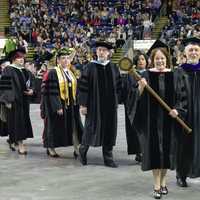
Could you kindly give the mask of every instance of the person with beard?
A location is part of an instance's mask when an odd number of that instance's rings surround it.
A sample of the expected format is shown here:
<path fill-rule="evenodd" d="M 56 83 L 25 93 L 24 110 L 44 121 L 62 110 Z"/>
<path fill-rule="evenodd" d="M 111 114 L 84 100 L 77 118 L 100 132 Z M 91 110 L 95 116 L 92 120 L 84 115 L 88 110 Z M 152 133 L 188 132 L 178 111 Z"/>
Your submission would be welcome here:
<path fill-rule="evenodd" d="M 32 138 L 33 136 L 32 128 L 29 113 L 29 104 L 28 97 L 33 95 L 33 89 L 27 87 L 29 83 L 24 72 L 24 67 L 25 53 L 23 49 L 17 49 L 9 53 L 9 59 L 10 57 L 11 64 L 4 69 L 2 73 L 1 82 L 1 87 L 0 102 L 5 104 L 7 112 L 7 124 L 9 136 L 9 140 L 8 140 L 10 148 L 14 152 L 17 144 L 18 148 L 18 153 L 23 155 L 27 154 L 27 151 L 23 141 L 28 138 Z"/>
<path fill-rule="evenodd" d="M 97 60 L 93 60 L 88 64 L 84 67 L 79 83 L 79 97 L 80 111 L 85 117 L 85 124 L 83 136 L 81 145 L 79 149 L 80 155 L 80 160 L 83 165 L 87 165 L 87 153 L 90 145 L 91 146 L 97 147 L 102 146 L 102 149 L 104 161 L 104 165 L 108 167 L 116 168 L 117 164 L 114 162 L 113 155 L 113 147 L 116 143 L 117 127 L 117 117 L 118 95 L 121 86 L 121 82 L 119 70 L 110 60 L 112 45 L 106 41 L 102 40 L 103 41 L 96 41 L 95 45 L 96 47 Z"/>
<path fill-rule="evenodd" d="M 200 136 L 199 132 L 200 128 L 200 89 L 199 91 L 200 85 L 200 39 L 195 37 L 191 38 L 188 38 L 182 41 L 185 47 L 186 63 L 182 64 L 177 70 L 177 74 L 182 77 L 185 83 L 187 97 L 188 105 L 188 112 L 185 120 L 189 123 L 192 128 L 192 134 L 189 135 L 184 133 L 180 135 L 179 139 L 177 155 L 177 167 L 176 171 L 177 185 L 181 187 L 187 187 L 188 185 L 186 180 L 188 176 L 193 178 L 200 177 Z"/>
<path fill-rule="evenodd" d="M 73 153 L 75 160 L 78 156 L 79 152 L 78 150 L 82 135 L 83 129 L 79 111 L 79 107 L 77 103 L 77 75 L 73 65 L 71 63 L 73 59 L 74 51 L 68 48 L 60 48 L 57 53 L 57 66 L 54 68 L 49 70 L 44 76 L 42 85 L 42 89 L 41 112 L 45 122 L 44 127 L 43 139 L 44 143 L 44 147 L 47 148 L 47 154 L 51 157 L 57 158 L 61 156 L 55 151 L 55 148 L 60 147 L 72 146 L 73 144 L 74 149 L 74 153 Z"/>

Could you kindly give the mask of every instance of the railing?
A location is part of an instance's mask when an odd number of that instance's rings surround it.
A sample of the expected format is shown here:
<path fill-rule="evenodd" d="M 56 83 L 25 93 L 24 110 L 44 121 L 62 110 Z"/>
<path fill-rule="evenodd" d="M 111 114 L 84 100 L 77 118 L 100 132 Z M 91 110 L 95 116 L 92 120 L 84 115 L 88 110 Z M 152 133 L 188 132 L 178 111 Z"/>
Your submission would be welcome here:
<path fill-rule="evenodd" d="M 165 2 L 160 9 L 160 10 L 159 14 L 155 17 L 154 22 L 155 25 L 159 20 L 161 16 L 165 16 L 167 11 L 167 5 Z"/>
<path fill-rule="evenodd" d="M 132 37 L 129 37 L 126 41 L 126 42 L 123 46 L 122 48 L 123 52 L 123 56 L 124 58 L 127 54 L 129 49 L 132 48 L 132 40 L 133 42 Z"/>

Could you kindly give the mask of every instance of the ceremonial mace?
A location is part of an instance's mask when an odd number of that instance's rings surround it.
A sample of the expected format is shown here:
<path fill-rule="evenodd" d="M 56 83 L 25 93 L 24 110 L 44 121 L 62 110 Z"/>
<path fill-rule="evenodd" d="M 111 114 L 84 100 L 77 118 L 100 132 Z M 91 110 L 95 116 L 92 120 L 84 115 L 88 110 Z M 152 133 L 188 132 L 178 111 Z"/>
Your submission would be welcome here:
<path fill-rule="evenodd" d="M 119 66 L 122 71 L 128 71 L 129 74 L 134 77 L 137 81 L 141 80 L 142 77 L 138 74 L 133 66 L 133 64 L 131 60 L 129 58 L 125 57 L 119 61 Z M 145 87 L 145 88 L 159 103 L 163 108 L 169 112 L 172 110 L 160 97 L 148 84 Z M 192 131 L 192 129 L 178 116 L 176 116 L 175 119 L 186 131 L 187 133 L 191 133 Z"/>

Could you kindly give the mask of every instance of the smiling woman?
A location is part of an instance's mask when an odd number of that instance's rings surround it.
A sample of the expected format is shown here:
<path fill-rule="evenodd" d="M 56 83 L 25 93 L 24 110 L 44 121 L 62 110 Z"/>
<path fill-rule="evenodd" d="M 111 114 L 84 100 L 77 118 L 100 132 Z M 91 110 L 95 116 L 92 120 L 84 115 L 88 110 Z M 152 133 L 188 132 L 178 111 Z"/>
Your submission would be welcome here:
<path fill-rule="evenodd" d="M 151 71 L 169 71 L 170 66 L 170 62 L 169 55 L 166 49 L 162 48 L 157 48 L 153 50 L 151 54 L 151 62 L 152 60 L 151 65 Z"/>
<path fill-rule="evenodd" d="M 45 123 L 44 134 L 44 147 L 47 148 L 47 154 L 51 157 L 59 157 L 54 148 L 61 147 L 72 146 L 73 144 L 74 150 L 74 158 L 76 159 L 78 155 L 78 147 L 81 140 L 82 131 L 83 127 L 80 119 L 79 108 L 76 97 L 77 93 L 77 77 L 73 68 L 71 62 L 73 58 L 74 51 L 68 48 L 61 48 L 57 53 L 57 66 L 49 71 L 44 79 L 42 87 L 42 97 L 43 101 L 41 105 L 42 110 L 44 114 Z"/>
<path fill-rule="evenodd" d="M 174 169 L 175 160 L 176 154 L 175 149 L 176 139 L 173 118 L 175 118 L 179 115 L 185 113 L 186 109 L 186 104 L 185 89 L 181 78 L 180 80 L 177 75 L 171 69 L 169 55 L 169 53 L 162 42 L 156 42 L 158 43 L 151 48 L 151 68 L 143 72 L 142 76 L 143 78 L 138 82 L 139 84 L 138 90 L 140 91 L 140 97 L 137 106 L 137 114 L 132 123 L 134 125 L 135 129 L 139 136 L 141 145 L 142 159 L 142 170 L 146 171 L 148 170 L 152 170 L 154 179 L 154 190 L 153 195 L 155 199 L 160 199 L 164 195 L 168 194 L 166 179 L 167 169 Z M 173 108 L 168 114 L 149 94 L 144 88 L 147 83 L 169 106 Z"/>

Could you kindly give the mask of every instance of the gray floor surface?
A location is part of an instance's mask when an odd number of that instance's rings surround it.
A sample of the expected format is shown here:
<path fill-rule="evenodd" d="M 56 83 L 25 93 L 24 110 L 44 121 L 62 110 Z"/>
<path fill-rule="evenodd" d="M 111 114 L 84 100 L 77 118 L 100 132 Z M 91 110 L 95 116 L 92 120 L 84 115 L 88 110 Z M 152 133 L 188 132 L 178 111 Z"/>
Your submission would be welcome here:
<path fill-rule="evenodd" d="M 63 156 L 58 159 L 49 158 L 46 154 L 45 150 L 42 146 L 42 135 L 43 123 L 39 115 L 39 105 L 31 105 L 31 118 L 35 137 L 26 141 L 28 152 L 27 156 L 18 155 L 18 153 L 10 151 L 6 143 L 6 138 L 0 138 L 0 200 L 152 200 L 153 180 L 151 172 L 142 172 L 139 165 L 134 161 L 134 156 L 128 156 L 126 150 L 125 126 L 124 117 L 124 110 L 122 106 L 119 107 L 118 121 L 118 129 L 117 144 L 114 150 L 115 159 L 119 165 L 119 168 L 115 169 L 104 167 L 102 157 L 101 148 L 90 148 L 88 155 L 88 166 L 81 166 L 78 160 L 74 160 L 73 155 L 73 150 L 71 147 L 58 149 L 57 152 Z M 189 187 L 185 189 L 176 186 L 175 172 L 171 170 L 168 174 L 168 182 L 169 194 L 161 199 L 174 200 L 200 200 L 200 179 L 188 179 Z"/>

